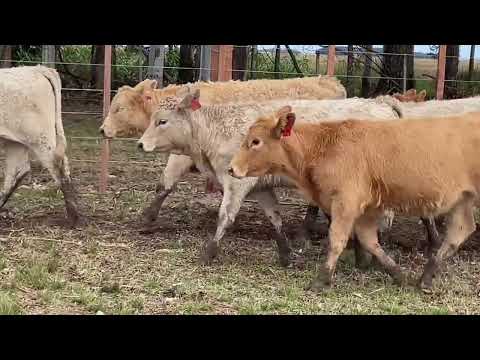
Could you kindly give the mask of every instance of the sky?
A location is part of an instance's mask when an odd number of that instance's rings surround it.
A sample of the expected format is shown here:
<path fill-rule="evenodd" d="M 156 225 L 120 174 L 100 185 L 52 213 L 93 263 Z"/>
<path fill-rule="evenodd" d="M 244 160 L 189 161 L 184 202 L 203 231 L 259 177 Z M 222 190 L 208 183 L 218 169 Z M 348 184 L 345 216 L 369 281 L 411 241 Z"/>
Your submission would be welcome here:
<path fill-rule="evenodd" d="M 460 45 L 460 59 L 468 59 L 470 55 L 470 45 Z M 291 45 L 292 50 L 293 49 L 302 50 L 310 50 L 314 51 L 314 49 L 318 48 L 318 45 Z M 429 45 L 415 45 L 415 50 L 413 51 L 420 52 L 424 52 L 426 53 L 430 52 Z M 479 59 L 480 57 L 480 50 L 476 44 L 477 48 L 476 49 L 475 58 Z M 266 48 L 272 47 L 275 45 L 260 45 L 258 46 L 263 46 Z M 378 46 L 382 46 L 380 45 L 374 45 L 375 47 Z M 338 45 L 341 46 L 347 46 L 345 45 Z"/>

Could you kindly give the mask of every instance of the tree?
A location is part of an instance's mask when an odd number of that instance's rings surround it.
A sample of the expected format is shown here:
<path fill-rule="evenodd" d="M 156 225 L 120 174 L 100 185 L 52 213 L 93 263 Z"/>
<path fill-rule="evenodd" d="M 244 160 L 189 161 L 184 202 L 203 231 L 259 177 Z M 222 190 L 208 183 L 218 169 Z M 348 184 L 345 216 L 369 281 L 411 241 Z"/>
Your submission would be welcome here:
<path fill-rule="evenodd" d="M 346 85 L 347 97 L 352 97 L 354 94 L 354 85 L 352 77 L 353 73 L 354 62 L 353 45 L 348 45 L 347 48 L 347 70 Z"/>
<path fill-rule="evenodd" d="M 473 76 L 475 61 L 475 45 L 471 45 L 470 56 L 469 63 L 468 80 L 471 81 L 473 80 Z"/>
<path fill-rule="evenodd" d="M 248 47 L 240 45 L 236 46 L 234 45 L 233 49 L 232 64 L 232 80 L 246 80 L 247 76 L 248 51 Z"/>
<path fill-rule="evenodd" d="M 413 88 L 415 87 L 415 83 L 413 79 L 414 75 L 414 62 L 413 55 L 414 45 L 384 45 L 383 50 L 382 71 L 381 75 L 382 77 L 379 81 L 375 90 L 375 94 L 390 94 L 396 92 L 403 92 L 402 79 L 404 76 L 404 61 L 407 61 L 407 89 Z M 401 55 L 406 54 L 406 57 Z"/>
<path fill-rule="evenodd" d="M 459 45 L 447 45 L 446 54 L 445 76 L 445 80 L 456 80 L 458 72 L 459 56 Z M 457 81 L 445 81 L 444 92 L 445 99 L 457 97 Z"/>
<path fill-rule="evenodd" d="M 368 98 L 370 94 L 370 81 L 369 77 L 371 76 L 372 62 L 372 60 L 371 55 L 365 54 L 364 57 L 364 68 L 362 76 L 361 92 L 361 96 L 365 98 Z M 371 45 L 366 45 L 365 48 L 366 52 L 370 52 L 370 54 L 373 50 L 373 46 Z"/>
<path fill-rule="evenodd" d="M 0 45 L 0 68 L 8 68 L 11 66 L 12 54 L 12 46 L 10 45 Z"/>
<path fill-rule="evenodd" d="M 105 59 L 105 45 L 92 45 L 91 56 L 91 84 L 94 88 L 99 89 L 103 89 L 104 75 L 104 66 L 103 66 Z"/>
<path fill-rule="evenodd" d="M 291 49 L 289 45 L 285 45 L 286 48 L 291 58 L 293 65 L 295 69 L 299 75 L 299 77 L 304 77 L 303 73 L 300 68 L 296 59 L 295 55 Z"/>
<path fill-rule="evenodd" d="M 194 60 L 193 45 L 180 45 L 180 62 L 179 66 L 180 68 L 178 72 L 178 82 L 182 84 L 194 81 L 194 69 L 193 71 L 194 64 Z"/>
<path fill-rule="evenodd" d="M 275 54 L 274 69 L 274 73 L 275 79 L 280 79 L 280 45 L 276 45 Z"/>

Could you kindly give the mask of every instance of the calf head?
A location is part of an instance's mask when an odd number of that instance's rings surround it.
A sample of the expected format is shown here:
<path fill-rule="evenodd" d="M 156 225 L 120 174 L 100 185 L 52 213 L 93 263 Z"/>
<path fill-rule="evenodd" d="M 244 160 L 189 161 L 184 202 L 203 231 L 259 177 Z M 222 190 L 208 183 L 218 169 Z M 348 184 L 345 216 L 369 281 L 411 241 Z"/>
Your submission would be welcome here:
<path fill-rule="evenodd" d="M 286 160 L 285 153 L 281 145 L 282 138 L 291 136 L 291 132 L 295 121 L 295 116 L 290 106 L 285 106 L 272 116 L 259 118 L 250 128 L 239 150 L 234 156 L 230 164 L 229 174 L 237 178 L 262 176 L 268 174 L 274 174 L 282 169 Z"/>
<path fill-rule="evenodd" d="M 415 89 L 410 89 L 403 94 L 397 93 L 392 96 L 401 102 L 424 102 L 425 100 L 426 94 L 426 90 L 425 89 L 421 91 L 421 92 L 417 94 Z"/>
<path fill-rule="evenodd" d="M 151 152 L 156 149 L 162 152 L 168 152 L 176 154 L 185 154 L 185 149 L 187 149 L 192 141 L 191 121 L 190 118 L 191 112 L 197 110 L 201 107 L 199 101 L 201 91 L 197 90 L 195 92 L 187 94 L 173 110 L 158 109 L 152 114 L 150 124 L 138 142 L 138 147 L 145 152 Z"/>
<path fill-rule="evenodd" d="M 153 101 L 153 91 L 157 85 L 157 81 L 146 79 L 134 87 L 126 86 L 119 88 L 117 93 L 112 100 L 109 112 L 99 130 L 105 137 L 110 138 L 125 136 L 134 136 L 139 135 L 145 131 L 149 125 L 151 113 L 150 112 L 150 106 Z"/>

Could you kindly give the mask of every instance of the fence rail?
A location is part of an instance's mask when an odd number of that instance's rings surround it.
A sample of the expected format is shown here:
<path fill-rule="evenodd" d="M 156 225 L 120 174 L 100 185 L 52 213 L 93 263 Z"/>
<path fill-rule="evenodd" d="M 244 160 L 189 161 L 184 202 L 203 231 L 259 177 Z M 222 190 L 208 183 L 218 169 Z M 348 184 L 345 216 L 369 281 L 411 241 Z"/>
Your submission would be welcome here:
<path fill-rule="evenodd" d="M 400 89 L 407 90 L 408 81 L 424 82 L 424 84 L 432 84 L 437 99 L 443 98 L 446 85 L 450 86 L 454 83 L 469 85 L 480 82 L 469 78 L 445 79 L 445 66 L 448 59 L 453 57 L 446 54 L 447 45 L 439 45 L 438 55 L 429 55 L 424 59 L 436 64 L 433 69 L 417 72 L 409 77 L 407 73 L 407 60 L 419 61 L 415 54 L 391 53 L 381 51 L 371 50 L 361 47 L 352 51 L 338 48 L 334 45 L 319 46 L 312 48 L 307 57 L 305 52 L 301 63 L 296 65 L 297 53 L 290 50 L 281 52 L 282 59 L 296 57 L 289 62 L 289 67 L 275 71 L 267 67 L 259 68 L 259 58 L 274 67 L 277 48 L 268 49 L 255 45 L 220 45 L 216 46 L 202 45 L 199 56 L 199 62 L 194 66 L 171 66 L 163 61 L 166 56 L 165 48 L 157 54 L 157 50 L 165 45 L 152 46 L 153 52 L 146 58 L 150 59 L 148 65 L 140 64 L 112 64 L 112 45 L 105 45 L 104 63 L 96 63 L 61 61 L 55 61 L 55 52 L 52 53 L 51 45 L 44 45 L 45 49 L 42 53 L 42 61 L 0 59 L 0 68 L 5 62 L 11 65 L 26 64 L 42 64 L 59 68 L 68 66 L 87 67 L 103 67 L 103 88 L 77 88 L 70 86 L 63 87 L 62 92 L 75 94 L 83 90 L 86 94 L 102 94 L 103 100 L 98 96 L 98 110 L 74 111 L 70 109 L 64 110 L 62 114 L 72 116 L 104 117 L 108 114 L 111 98 L 118 91 L 112 88 L 112 76 L 115 70 L 130 68 L 139 70 L 138 76 L 141 81 L 146 68 L 150 77 L 163 79 L 164 70 L 191 70 L 197 72 L 196 78 L 202 80 L 220 81 L 232 79 L 234 75 L 243 74 L 251 79 L 259 78 L 261 75 L 279 78 L 287 76 L 317 76 L 321 73 L 330 76 L 336 76 L 342 81 L 360 80 L 365 81 L 388 80 L 394 82 Z M 133 142 L 137 140 L 132 138 L 116 139 L 112 141 L 93 136 L 69 136 L 69 142 L 91 141 L 96 143 L 101 149 L 98 159 L 83 159 L 73 156 L 72 161 L 76 163 L 82 162 L 98 165 L 99 179 L 98 187 L 101 194 L 107 191 L 109 174 L 108 169 L 109 164 L 126 163 L 141 165 L 151 165 L 154 161 L 120 160 L 112 160 L 110 156 L 111 144 L 118 142 Z M 390 76 L 380 71 L 386 57 L 400 57 L 403 65 L 403 74 L 399 76 Z M 232 58 L 235 49 L 245 49 L 249 58 L 243 68 L 234 68 Z M 357 73 L 352 73 L 348 61 L 353 58 Z M 370 65 L 370 72 L 358 73 L 359 69 L 365 70 L 367 61 Z M 73 95 L 72 101 L 82 100 Z M 158 61 L 158 56 L 162 56 L 162 61 Z M 470 62 L 469 71 L 473 67 Z M 161 80 L 159 86 L 163 85 Z"/>

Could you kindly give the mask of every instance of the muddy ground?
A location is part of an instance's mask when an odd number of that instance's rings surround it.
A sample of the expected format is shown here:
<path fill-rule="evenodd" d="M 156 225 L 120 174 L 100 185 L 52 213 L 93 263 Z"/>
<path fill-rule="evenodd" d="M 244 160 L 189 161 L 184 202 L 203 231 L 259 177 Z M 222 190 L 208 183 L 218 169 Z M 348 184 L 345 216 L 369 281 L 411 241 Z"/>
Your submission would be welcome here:
<path fill-rule="evenodd" d="M 152 197 L 166 161 L 166 156 L 136 152 L 134 141 L 113 141 L 108 193 L 98 194 L 100 140 L 77 138 L 96 136 L 100 117 L 85 115 L 64 115 L 64 122 L 69 144 L 72 173 L 79 193 L 81 210 L 88 223 L 79 229 L 66 228 L 62 194 L 55 188 L 47 172 L 34 163 L 33 175 L 27 178 L 0 214 L 0 313 L 7 314 L 322 314 L 471 314 L 480 312 L 479 282 L 480 262 L 478 245 L 480 241 L 478 232 L 471 237 L 456 256 L 449 260 L 435 280 L 433 294 L 424 294 L 412 287 L 398 288 L 381 269 L 358 270 L 353 265 L 353 253 L 349 249 L 343 254 L 337 268 L 336 283 L 332 290 L 316 295 L 303 290 L 324 258 L 326 226 L 324 218 L 319 217 L 316 244 L 305 254 L 300 254 L 292 268 L 284 269 L 278 265 L 273 228 L 255 202 L 245 202 L 234 226 L 228 231 L 224 239 L 220 258 L 210 267 L 200 266 L 197 260 L 203 242 L 214 234 L 221 195 L 204 193 L 204 178 L 199 174 L 189 174 L 165 203 L 158 220 L 159 230 L 151 234 L 140 234 L 140 212 Z M 417 218 L 396 217 L 391 233 L 383 242 L 388 253 L 415 279 L 420 276 L 425 259 L 415 248 L 416 239 L 426 235 Z M 282 203 L 282 214 L 287 233 L 292 239 L 302 221 L 306 208 L 300 197 L 293 191 L 279 189 L 277 193 Z M 82 111 L 100 111 L 99 103 L 82 101 Z M 78 111 L 78 101 L 64 104 L 64 111 Z M 294 242 L 295 249 L 303 245 Z"/>

